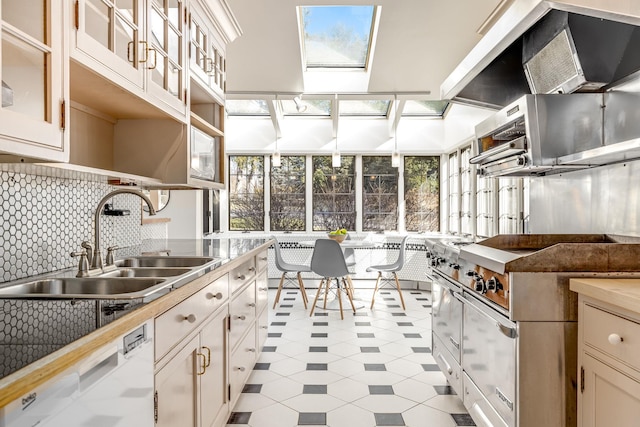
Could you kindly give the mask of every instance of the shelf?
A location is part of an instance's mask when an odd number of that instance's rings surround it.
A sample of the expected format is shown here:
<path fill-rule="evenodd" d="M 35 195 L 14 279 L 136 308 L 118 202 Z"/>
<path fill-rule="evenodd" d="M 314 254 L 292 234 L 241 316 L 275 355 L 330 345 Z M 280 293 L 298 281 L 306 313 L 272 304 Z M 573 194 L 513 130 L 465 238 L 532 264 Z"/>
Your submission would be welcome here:
<path fill-rule="evenodd" d="M 190 113 L 190 119 L 191 124 L 203 132 L 211 136 L 216 137 L 224 137 L 224 133 L 220 130 L 212 125 L 196 114 L 192 110 Z"/>

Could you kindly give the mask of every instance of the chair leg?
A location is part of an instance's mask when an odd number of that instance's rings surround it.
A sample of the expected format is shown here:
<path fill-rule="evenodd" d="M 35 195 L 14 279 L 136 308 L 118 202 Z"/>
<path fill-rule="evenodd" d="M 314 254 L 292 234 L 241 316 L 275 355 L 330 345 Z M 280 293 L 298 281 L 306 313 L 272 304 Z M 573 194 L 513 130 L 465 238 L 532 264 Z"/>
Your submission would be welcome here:
<path fill-rule="evenodd" d="M 318 287 L 318 291 L 314 299 L 311 309 L 310 313 L 310 317 L 313 316 L 314 310 L 316 306 L 317 301 L 322 291 L 322 288 L 325 281 L 324 277 L 320 282 L 319 286 Z"/>
<path fill-rule="evenodd" d="M 376 293 L 378 290 L 379 284 L 382 276 L 382 272 L 379 272 L 378 276 L 376 280 L 375 287 L 372 296 L 371 306 L 370 309 L 373 309 L 375 301 L 375 297 Z"/>
<path fill-rule="evenodd" d="M 396 272 L 393 272 L 393 274 L 397 288 L 401 302 L 403 310 L 406 310 L 405 304 L 401 289 L 398 278 Z"/>
<path fill-rule="evenodd" d="M 353 283 L 351 278 L 350 275 L 347 275 L 346 278 L 348 286 L 348 288 L 347 288 L 351 296 L 351 300 L 355 298 L 354 293 L 355 291 Z"/>
<path fill-rule="evenodd" d="M 356 313 L 356 309 L 354 304 L 353 301 L 352 295 L 349 293 L 347 293 L 348 298 L 352 308 L 354 314 Z M 349 276 L 347 276 L 347 280 L 349 280 Z M 347 285 L 348 284 L 345 284 L 345 288 Z M 343 284 L 344 282 L 344 277 L 343 279 Z"/>
<path fill-rule="evenodd" d="M 274 310 L 276 307 L 278 302 L 283 288 L 283 284 L 285 279 L 286 272 L 283 272 L 281 279 L 279 283 L 278 289 L 276 294 L 274 303 L 273 308 Z"/>
<path fill-rule="evenodd" d="M 342 320 L 344 320 L 343 307 L 342 303 L 340 285 L 339 280 L 340 279 L 336 278 L 337 285 L 336 286 L 336 291 L 339 304 L 341 319 Z M 348 293 L 347 291 L 347 295 L 349 295 Z"/>
<path fill-rule="evenodd" d="M 300 272 L 298 272 L 297 275 L 298 282 L 303 302 L 305 310 L 307 309 L 308 298 L 306 294 L 306 292 L 301 276 Z"/>
<path fill-rule="evenodd" d="M 325 285 L 325 290 L 323 307 L 325 310 L 327 306 L 328 293 L 329 291 L 332 278 L 327 278 L 327 282 Z"/>

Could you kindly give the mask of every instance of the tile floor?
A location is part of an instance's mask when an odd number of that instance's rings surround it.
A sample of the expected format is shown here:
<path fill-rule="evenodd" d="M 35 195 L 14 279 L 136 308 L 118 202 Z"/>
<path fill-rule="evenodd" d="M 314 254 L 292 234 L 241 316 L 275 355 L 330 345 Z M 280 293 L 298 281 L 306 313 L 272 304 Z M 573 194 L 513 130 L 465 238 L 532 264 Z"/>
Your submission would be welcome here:
<path fill-rule="evenodd" d="M 275 427 L 313 426 L 352 427 L 392 426 L 437 427 L 475 426 L 458 397 L 448 385 L 431 354 L 431 293 L 426 291 L 403 291 L 407 309 L 403 312 L 396 290 L 383 290 L 377 298 L 374 310 L 369 309 L 371 291 L 357 289 L 356 300 L 362 306 L 355 315 L 345 308 L 345 318 L 341 321 L 339 311 L 316 309 L 313 318 L 304 310 L 300 295 L 295 290 L 285 290 L 276 311 L 271 309 L 275 292 L 270 290 L 269 332 L 263 351 L 228 421 L 228 426 Z M 308 294 L 316 294 L 312 288 Z"/>

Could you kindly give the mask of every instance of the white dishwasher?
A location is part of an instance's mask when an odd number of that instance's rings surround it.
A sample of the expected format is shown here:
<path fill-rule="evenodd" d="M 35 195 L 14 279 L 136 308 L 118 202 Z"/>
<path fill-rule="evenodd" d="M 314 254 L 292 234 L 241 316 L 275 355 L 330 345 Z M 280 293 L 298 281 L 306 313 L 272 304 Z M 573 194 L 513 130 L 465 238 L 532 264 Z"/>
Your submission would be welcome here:
<path fill-rule="evenodd" d="M 148 321 L 99 349 L 68 371 L 13 402 L 3 409 L 0 421 L 0 427 L 106 427 L 154 427 L 154 380 L 153 321 Z"/>

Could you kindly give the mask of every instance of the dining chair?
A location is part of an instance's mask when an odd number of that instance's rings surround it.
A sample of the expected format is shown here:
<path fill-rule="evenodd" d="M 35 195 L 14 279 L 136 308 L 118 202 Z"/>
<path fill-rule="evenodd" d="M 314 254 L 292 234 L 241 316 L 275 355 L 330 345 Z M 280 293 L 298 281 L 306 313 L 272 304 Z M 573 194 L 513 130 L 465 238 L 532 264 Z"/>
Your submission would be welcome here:
<path fill-rule="evenodd" d="M 344 290 L 355 315 L 356 310 L 353 302 L 353 298 L 351 289 L 347 279 L 350 273 L 346 264 L 344 254 L 338 242 L 328 239 L 316 239 L 310 267 L 312 272 L 322 277 L 309 315 L 312 316 L 319 297 L 322 293 L 324 285 L 324 301 L 323 308 L 326 309 L 327 303 L 327 297 L 334 279 L 335 279 L 335 293 L 339 303 L 341 319 L 344 319 L 341 290 Z"/>
<path fill-rule="evenodd" d="M 383 278 L 383 273 L 392 273 L 392 276 L 395 282 L 401 302 L 403 310 L 406 310 L 405 304 L 397 275 L 397 271 L 399 271 L 403 268 L 405 261 L 405 253 L 406 243 L 409 237 L 409 234 L 403 238 L 401 243 L 398 257 L 395 262 L 390 264 L 376 265 L 369 266 L 366 270 L 367 272 L 378 271 L 376 282 L 372 297 L 371 308 L 372 310 L 374 305 L 376 292 L 386 284 L 392 284 L 391 278 Z M 382 281 L 387 282 L 381 284 Z"/>
<path fill-rule="evenodd" d="M 280 296 L 286 280 L 295 284 L 299 288 L 305 309 L 307 309 L 308 298 L 305 289 L 301 274 L 305 272 L 311 272 L 310 266 L 301 264 L 293 264 L 285 262 L 282 256 L 281 251 L 280 244 L 275 236 L 271 236 L 271 239 L 275 240 L 274 246 L 275 254 L 275 264 L 277 269 L 282 272 L 282 273 L 275 299 L 273 307 L 275 309 L 279 301 Z M 296 273 L 297 285 L 293 277 L 288 276 L 289 273 Z"/>

